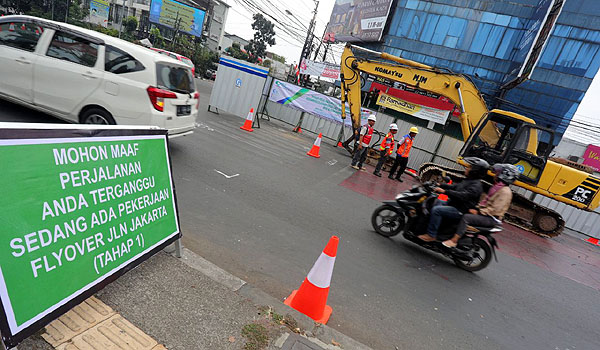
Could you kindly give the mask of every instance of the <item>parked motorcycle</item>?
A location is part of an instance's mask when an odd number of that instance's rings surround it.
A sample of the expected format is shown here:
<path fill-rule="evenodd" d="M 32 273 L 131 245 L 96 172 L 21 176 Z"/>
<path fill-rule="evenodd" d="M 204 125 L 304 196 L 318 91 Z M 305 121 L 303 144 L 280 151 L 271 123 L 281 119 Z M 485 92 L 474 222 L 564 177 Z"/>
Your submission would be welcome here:
<path fill-rule="evenodd" d="M 429 219 L 429 214 L 437 199 L 437 194 L 432 190 L 438 185 L 432 182 L 428 182 L 397 195 L 394 201 L 386 201 L 373 212 L 371 221 L 373 227 L 378 234 L 387 237 L 393 237 L 401 232 L 406 239 L 423 247 L 442 254 L 452 259 L 459 268 L 472 272 L 481 270 L 487 266 L 491 260 L 493 255 L 497 262 L 495 250 L 498 246 L 496 241 L 492 234 L 502 231 L 501 224 L 494 227 L 468 227 L 467 231 L 458 242 L 457 247 L 451 248 L 444 246 L 441 242 L 450 238 L 455 234 L 458 221 L 444 220 L 441 225 L 438 234 L 438 241 L 430 242 L 423 241 L 416 236 L 425 233 Z"/>

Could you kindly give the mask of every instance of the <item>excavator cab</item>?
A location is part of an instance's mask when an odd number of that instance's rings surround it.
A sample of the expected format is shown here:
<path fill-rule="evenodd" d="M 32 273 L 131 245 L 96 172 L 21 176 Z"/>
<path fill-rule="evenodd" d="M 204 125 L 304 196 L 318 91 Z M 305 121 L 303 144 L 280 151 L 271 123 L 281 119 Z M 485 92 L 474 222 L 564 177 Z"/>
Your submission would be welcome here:
<path fill-rule="evenodd" d="M 465 143 L 460 153 L 461 158 L 472 156 L 484 159 L 491 164 L 502 163 L 514 164 L 521 172 L 519 180 L 535 186 L 539 181 L 552 148 L 555 133 L 550 129 L 538 126 L 530 119 L 514 113 L 496 110 L 492 110 L 483 118 L 479 122 Z"/>

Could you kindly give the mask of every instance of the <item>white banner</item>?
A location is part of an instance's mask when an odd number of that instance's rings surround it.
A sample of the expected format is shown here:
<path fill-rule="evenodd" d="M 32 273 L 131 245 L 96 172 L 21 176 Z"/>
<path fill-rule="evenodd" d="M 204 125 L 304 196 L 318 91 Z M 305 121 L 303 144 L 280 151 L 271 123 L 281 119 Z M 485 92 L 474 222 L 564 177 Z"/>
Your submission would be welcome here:
<path fill-rule="evenodd" d="M 341 113 L 341 100 L 317 92 L 312 90 L 279 80 L 275 80 L 272 86 L 269 98 L 271 101 L 304 111 L 321 118 L 330 120 L 342 124 Z M 370 114 L 375 114 L 375 112 L 365 108 L 361 108 L 361 125 L 365 124 L 367 119 Z M 345 125 L 351 126 L 350 111 L 346 103 L 346 114 Z"/>
<path fill-rule="evenodd" d="M 340 66 L 338 65 L 326 62 L 318 62 L 304 58 L 301 64 L 299 69 L 301 74 L 307 74 L 309 75 L 320 76 L 324 78 L 331 78 L 337 80 L 339 79 L 340 71 Z"/>

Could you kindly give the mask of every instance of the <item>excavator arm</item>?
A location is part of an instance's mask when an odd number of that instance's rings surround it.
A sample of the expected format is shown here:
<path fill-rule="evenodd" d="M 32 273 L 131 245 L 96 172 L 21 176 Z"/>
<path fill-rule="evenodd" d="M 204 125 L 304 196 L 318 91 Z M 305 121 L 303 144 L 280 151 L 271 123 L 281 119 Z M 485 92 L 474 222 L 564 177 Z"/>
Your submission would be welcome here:
<path fill-rule="evenodd" d="M 402 83 L 446 97 L 460 109 L 461 114 L 459 118 L 464 139 L 467 139 L 479 121 L 488 111 L 486 103 L 476 87 L 469 79 L 462 75 L 441 70 L 423 64 L 387 54 L 373 51 L 347 44 L 343 52 L 341 62 L 341 72 L 342 102 L 348 101 L 350 109 L 352 123 L 355 130 L 360 127 L 361 93 L 361 72 Z M 353 51 L 362 51 L 375 57 L 375 59 L 356 58 Z M 498 137 L 493 130 L 489 130 L 489 135 L 483 136 L 493 138 Z M 342 107 L 342 119 L 346 118 L 346 112 Z"/>

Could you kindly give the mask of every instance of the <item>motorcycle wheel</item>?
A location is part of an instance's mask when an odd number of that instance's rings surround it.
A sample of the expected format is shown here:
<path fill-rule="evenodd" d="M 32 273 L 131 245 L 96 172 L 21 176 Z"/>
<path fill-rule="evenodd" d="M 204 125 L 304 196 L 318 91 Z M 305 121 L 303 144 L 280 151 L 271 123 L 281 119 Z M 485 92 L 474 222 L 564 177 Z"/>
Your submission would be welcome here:
<path fill-rule="evenodd" d="M 404 215 L 396 208 L 390 205 L 382 205 L 373 212 L 371 220 L 374 230 L 379 234 L 386 237 L 391 237 L 396 235 L 403 231 L 405 224 Z"/>
<path fill-rule="evenodd" d="M 484 240 L 478 237 L 473 238 L 472 248 L 470 252 L 473 256 L 473 260 L 471 262 L 462 260 L 457 257 L 453 257 L 455 264 L 460 268 L 467 271 L 474 272 L 479 271 L 485 268 L 490 262 L 492 258 L 492 252 L 490 247 L 488 243 Z"/>

